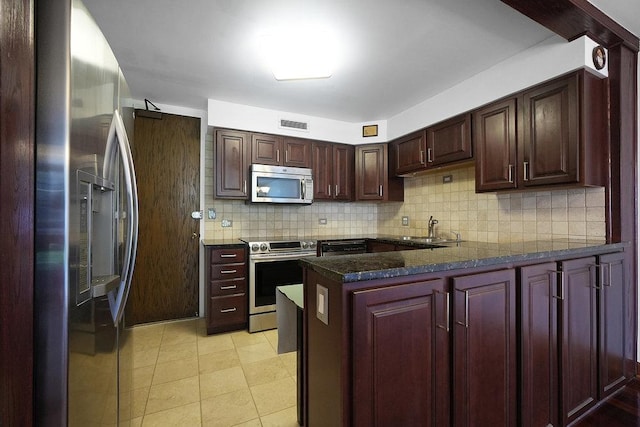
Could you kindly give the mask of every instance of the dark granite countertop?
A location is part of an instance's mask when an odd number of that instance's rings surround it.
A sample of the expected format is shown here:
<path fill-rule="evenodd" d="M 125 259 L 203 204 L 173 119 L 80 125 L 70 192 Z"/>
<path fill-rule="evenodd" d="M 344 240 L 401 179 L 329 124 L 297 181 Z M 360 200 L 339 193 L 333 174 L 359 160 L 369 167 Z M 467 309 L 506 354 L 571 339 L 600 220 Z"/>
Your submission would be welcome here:
<path fill-rule="evenodd" d="M 437 248 L 363 254 L 332 257 L 306 258 L 300 261 L 303 266 L 311 269 L 330 279 L 343 283 L 388 278 L 443 271 L 549 259 L 563 259 L 623 250 L 629 244 L 625 243 L 606 244 L 602 242 L 579 240 L 554 240 L 552 241 L 535 241 L 504 244 L 464 241 L 456 243 L 444 244 Z M 387 240 L 408 245 L 412 242 L 389 236 L 385 237 L 379 236 L 378 240 Z"/>

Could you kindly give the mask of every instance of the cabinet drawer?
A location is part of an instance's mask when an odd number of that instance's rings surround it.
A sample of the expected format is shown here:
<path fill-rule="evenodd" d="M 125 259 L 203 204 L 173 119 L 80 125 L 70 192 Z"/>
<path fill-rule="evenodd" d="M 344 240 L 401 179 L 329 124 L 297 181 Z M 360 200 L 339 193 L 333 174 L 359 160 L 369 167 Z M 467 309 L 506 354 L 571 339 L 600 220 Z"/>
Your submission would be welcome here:
<path fill-rule="evenodd" d="M 231 263 L 240 263 L 245 261 L 245 252 L 246 252 L 244 248 L 235 248 L 233 249 L 216 249 L 211 251 L 210 261 L 212 264 Z"/>
<path fill-rule="evenodd" d="M 209 301 L 209 318 L 212 326 L 217 327 L 228 325 L 245 323 L 247 319 L 247 303 L 246 294 L 236 294 L 236 295 L 220 297 L 212 297 Z"/>
<path fill-rule="evenodd" d="M 212 280 L 210 283 L 210 296 L 224 296 L 246 292 L 246 278 L 242 277 L 237 279 L 227 280 Z"/>
<path fill-rule="evenodd" d="M 230 279 L 241 278 L 246 277 L 246 264 L 242 263 L 236 263 L 232 264 L 214 264 L 210 266 L 210 280 L 225 280 Z"/>

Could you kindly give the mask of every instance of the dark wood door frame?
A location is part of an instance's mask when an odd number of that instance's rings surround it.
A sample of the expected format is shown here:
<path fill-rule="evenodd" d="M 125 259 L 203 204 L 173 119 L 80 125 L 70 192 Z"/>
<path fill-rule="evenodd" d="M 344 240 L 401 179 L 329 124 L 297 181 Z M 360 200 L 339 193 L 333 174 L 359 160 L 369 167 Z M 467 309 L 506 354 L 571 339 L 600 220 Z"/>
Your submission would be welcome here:
<path fill-rule="evenodd" d="M 34 359 L 33 326 L 34 269 L 35 125 L 34 117 L 35 107 L 34 15 L 33 10 L 33 0 L 2 0 L 0 4 L 0 222 L 1 226 L 0 251 L 2 262 L 0 269 L 0 350 L 0 426 L 28 426 L 33 424 L 33 363 Z"/>

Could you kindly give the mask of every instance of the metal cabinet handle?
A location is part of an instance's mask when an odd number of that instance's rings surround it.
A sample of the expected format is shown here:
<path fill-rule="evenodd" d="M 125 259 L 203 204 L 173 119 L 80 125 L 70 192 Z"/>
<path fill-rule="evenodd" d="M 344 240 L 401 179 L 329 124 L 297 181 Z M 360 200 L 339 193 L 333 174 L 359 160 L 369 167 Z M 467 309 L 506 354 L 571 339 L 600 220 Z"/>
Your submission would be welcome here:
<path fill-rule="evenodd" d="M 335 188 L 335 196 L 338 196 L 340 194 L 339 191 L 339 187 L 336 183 Z"/>
<path fill-rule="evenodd" d="M 450 313 L 449 309 L 450 305 L 450 299 L 449 292 L 443 292 L 435 290 L 433 294 L 443 293 L 445 296 L 445 325 L 441 325 L 436 322 L 436 327 L 444 330 L 447 332 L 451 331 L 450 330 Z"/>
<path fill-rule="evenodd" d="M 237 287 L 237 285 L 231 285 L 229 286 L 220 286 L 220 290 L 225 290 L 236 289 Z"/>
<path fill-rule="evenodd" d="M 591 264 L 589 265 L 589 269 L 590 271 L 592 267 L 598 269 L 600 269 L 600 273 L 602 272 L 601 267 L 602 269 L 602 265 L 598 264 Z M 599 283 L 596 283 L 593 287 L 593 289 L 600 290 L 602 289 L 602 285 L 601 287 Z M 600 276 L 600 280 L 596 282 L 603 282 L 601 274 Z"/>
<path fill-rule="evenodd" d="M 465 290 L 456 290 L 464 293 L 465 301 L 465 317 L 464 322 L 456 321 L 456 323 L 467 328 L 469 327 L 469 291 Z"/>
<path fill-rule="evenodd" d="M 234 308 L 222 309 L 219 311 L 222 313 L 228 313 L 237 311 L 237 308 L 233 307 Z"/>
<path fill-rule="evenodd" d="M 530 162 L 526 161 L 524 162 L 523 163 L 523 180 L 525 181 L 529 181 L 529 163 Z"/>
<path fill-rule="evenodd" d="M 420 150 L 420 164 L 424 164 L 424 151 L 422 150 Z"/>
<path fill-rule="evenodd" d="M 514 181 L 513 176 L 514 166 L 513 164 L 509 164 L 508 167 L 508 181 L 509 183 L 513 183 Z"/>
<path fill-rule="evenodd" d="M 221 274 L 232 274 L 237 272 L 237 270 L 233 269 L 235 270 L 221 270 Z"/>
<path fill-rule="evenodd" d="M 560 276 L 560 295 L 553 295 L 552 297 L 559 300 L 564 300 L 565 298 L 565 272 L 560 270 L 549 270 L 550 275 L 551 274 L 559 274 Z"/>
<path fill-rule="evenodd" d="M 237 254 L 222 254 L 221 253 L 220 258 L 236 258 L 237 256 Z"/>
<path fill-rule="evenodd" d="M 278 148 L 276 151 L 276 161 L 279 162 L 280 160 L 280 153 Z"/>
<path fill-rule="evenodd" d="M 246 180 L 244 180 L 243 183 L 243 193 L 246 193 L 247 192 L 246 188 L 247 188 Z"/>
<path fill-rule="evenodd" d="M 383 185 L 381 185 L 383 184 L 379 185 L 379 196 L 382 197 L 383 197 Z"/>
<path fill-rule="evenodd" d="M 328 185 L 328 195 L 331 196 L 331 185 Z"/>
<path fill-rule="evenodd" d="M 289 162 L 288 161 L 288 152 L 289 151 L 285 150 L 285 163 Z"/>
<path fill-rule="evenodd" d="M 433 162 L 432 155 L 432 148 L 428 148 L 427 151 L 427 160 L 430 164 L 431 163 Z"/>
<path fill-rule="evenodd" d="M 605 283 L 603 283 L 603 286 L 611 287 L 612 285 L 612 271 L 611 273 L 612 267 L 612 263 L 603 263 L 603 265 L 606 265 L 607 269 L 607 276 L 608 281 Z"/>

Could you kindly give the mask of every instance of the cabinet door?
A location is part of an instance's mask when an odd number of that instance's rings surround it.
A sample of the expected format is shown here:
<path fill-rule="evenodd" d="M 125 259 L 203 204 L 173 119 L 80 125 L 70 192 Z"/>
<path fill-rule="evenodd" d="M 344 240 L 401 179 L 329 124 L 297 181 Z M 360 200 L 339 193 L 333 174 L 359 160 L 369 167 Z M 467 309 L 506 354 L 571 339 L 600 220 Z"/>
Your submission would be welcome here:
<path fill-rule="evenodd" d="M 561 338 L 561 363 L 560 370 L 562 377 L 562 407 L 563 425 L 567 425 L 595 404 L 598 398 L 597 351 L 597 308 L 595 262 L 594 257 L 580 259 L 561 262 L 564 280 L 561 286 L 561 299 L 560 312 L 562 337 Z"/>
<path fill-rule="evenodd" d="M 426 132 L 427 138 L 427 163 L 428 167 L 436 166 L 472 158 L 471 121 L 471 114 L 463 114 L 427 128 Z"/>
<path fill-rule="evenodd" d="M 627 367 L 634 365 L 633 348 L 628 348 L 627 340 L 632 343 L 633 317 L 630 305 L 635 299 L 630 283 L 625 261 L 625 254 L 621 252 L 600 256 L 599 261 L 601 278 L 600 291 L 600 319 L 600 398 L 606 397 L 623 385 L 627 379 L 633 376 L 633 370 Z"/>
<path fill-rule="evenodd" d="M 319 142 L 312 145 L 312 171 L 314 182 L 314 200 L 326 200 L 332 198 L 333 178 L 332 144 Z"/>
<path fill-rule="evenodd" d="M 454 426 L 515 426 L 517 421 L 517 357 L 515 295 L 515 271 L 511 269 L 453 278 L 453 304 L 454 310 L 453 351 L 453 408 Z"/>
<path fill-rule="evenodd" d="M 394 156 L 395 164 L 391 165 L 394 170 L 394 175 L 400 175 L 425 169 L 427 156 L 426 135 L 424 130 L 404 137 L 393 142 L 390 149 L 396 151 Z"/>
<path fill-rule="evenodd" d="M 520 272 L 521 304 L 521 421 L 522 427 L 559 426 L 558 402 L 559 398 L 558 363 L 558 303 L 559 291 L 556 271 L 558 266 L 552 262 L 522 268 Z"/>
<path fill-rule="evenodd" d="M 354 146 L 339 144 L 333 144 L 332 148 L 333 182 L 333 197 L 337 200 L 349 201 L 353 200 L 354 190 Z"/>
<path fill-rule="evenodd" d="M 356 196 L 357 200 L 384 200 L 384 185 L 387 176 L 386 172 L 387 168 L 387 146 L 383 144 L 374 145 L 356 146 Z"/>
<path fill-rule="evenodd" d="M 312 142 L 302 139 L 284 137 L 284 154 L 283 165 L 287 166 L 296 167 L 307 168 L 311 167 L 311 152 Z"/>
<path fill-rule="evenodd" d="M 574 74 L 566 78 L 554 81 L 525 92 L 522 98 L 522 137 L 519 157 L 523 168 L 523 186 L 530 186 L 571 183 L 578 182 L 578 139 L 580 135 L 579 106 L 578 102 L 579 74 Z"/>
<path fill-rule="evenodd" d="M 449 424 L 449 343 L 448 297 L 445 291 L 444 279 L 428 281 L 357 292 L 353 293 L 353 426 L 441 426 Z"/>
<path fill-rule="evenodd" d="M 247 188 L 247 178 L 250 161 L 250 145 L 247 133 L 223 129 L 215 131 L 216 155 L 216 198 L 241 199 L 246 199 L 248 195 Z"/>
<path fill-rule="evenodd" d="M 475 111 L 473 116 L 476 165 L 476 191 L 493 191 L 503 189 L 512 189 L 517 187 L 516 181 L 517 171 L 516 164 L 517 160 L 516 153 L 516 99 L 507 99 L 490 105 Z"/>
<path fill-rule="evenodd" d="M 251 162 L 254 163 L 269 165 L 280 165 L 282 161 L 281 157 L 282 145 L 282 137 L 265 134 L 252 134 L 251 137 L 252 153 L 251 158 Z"/>

